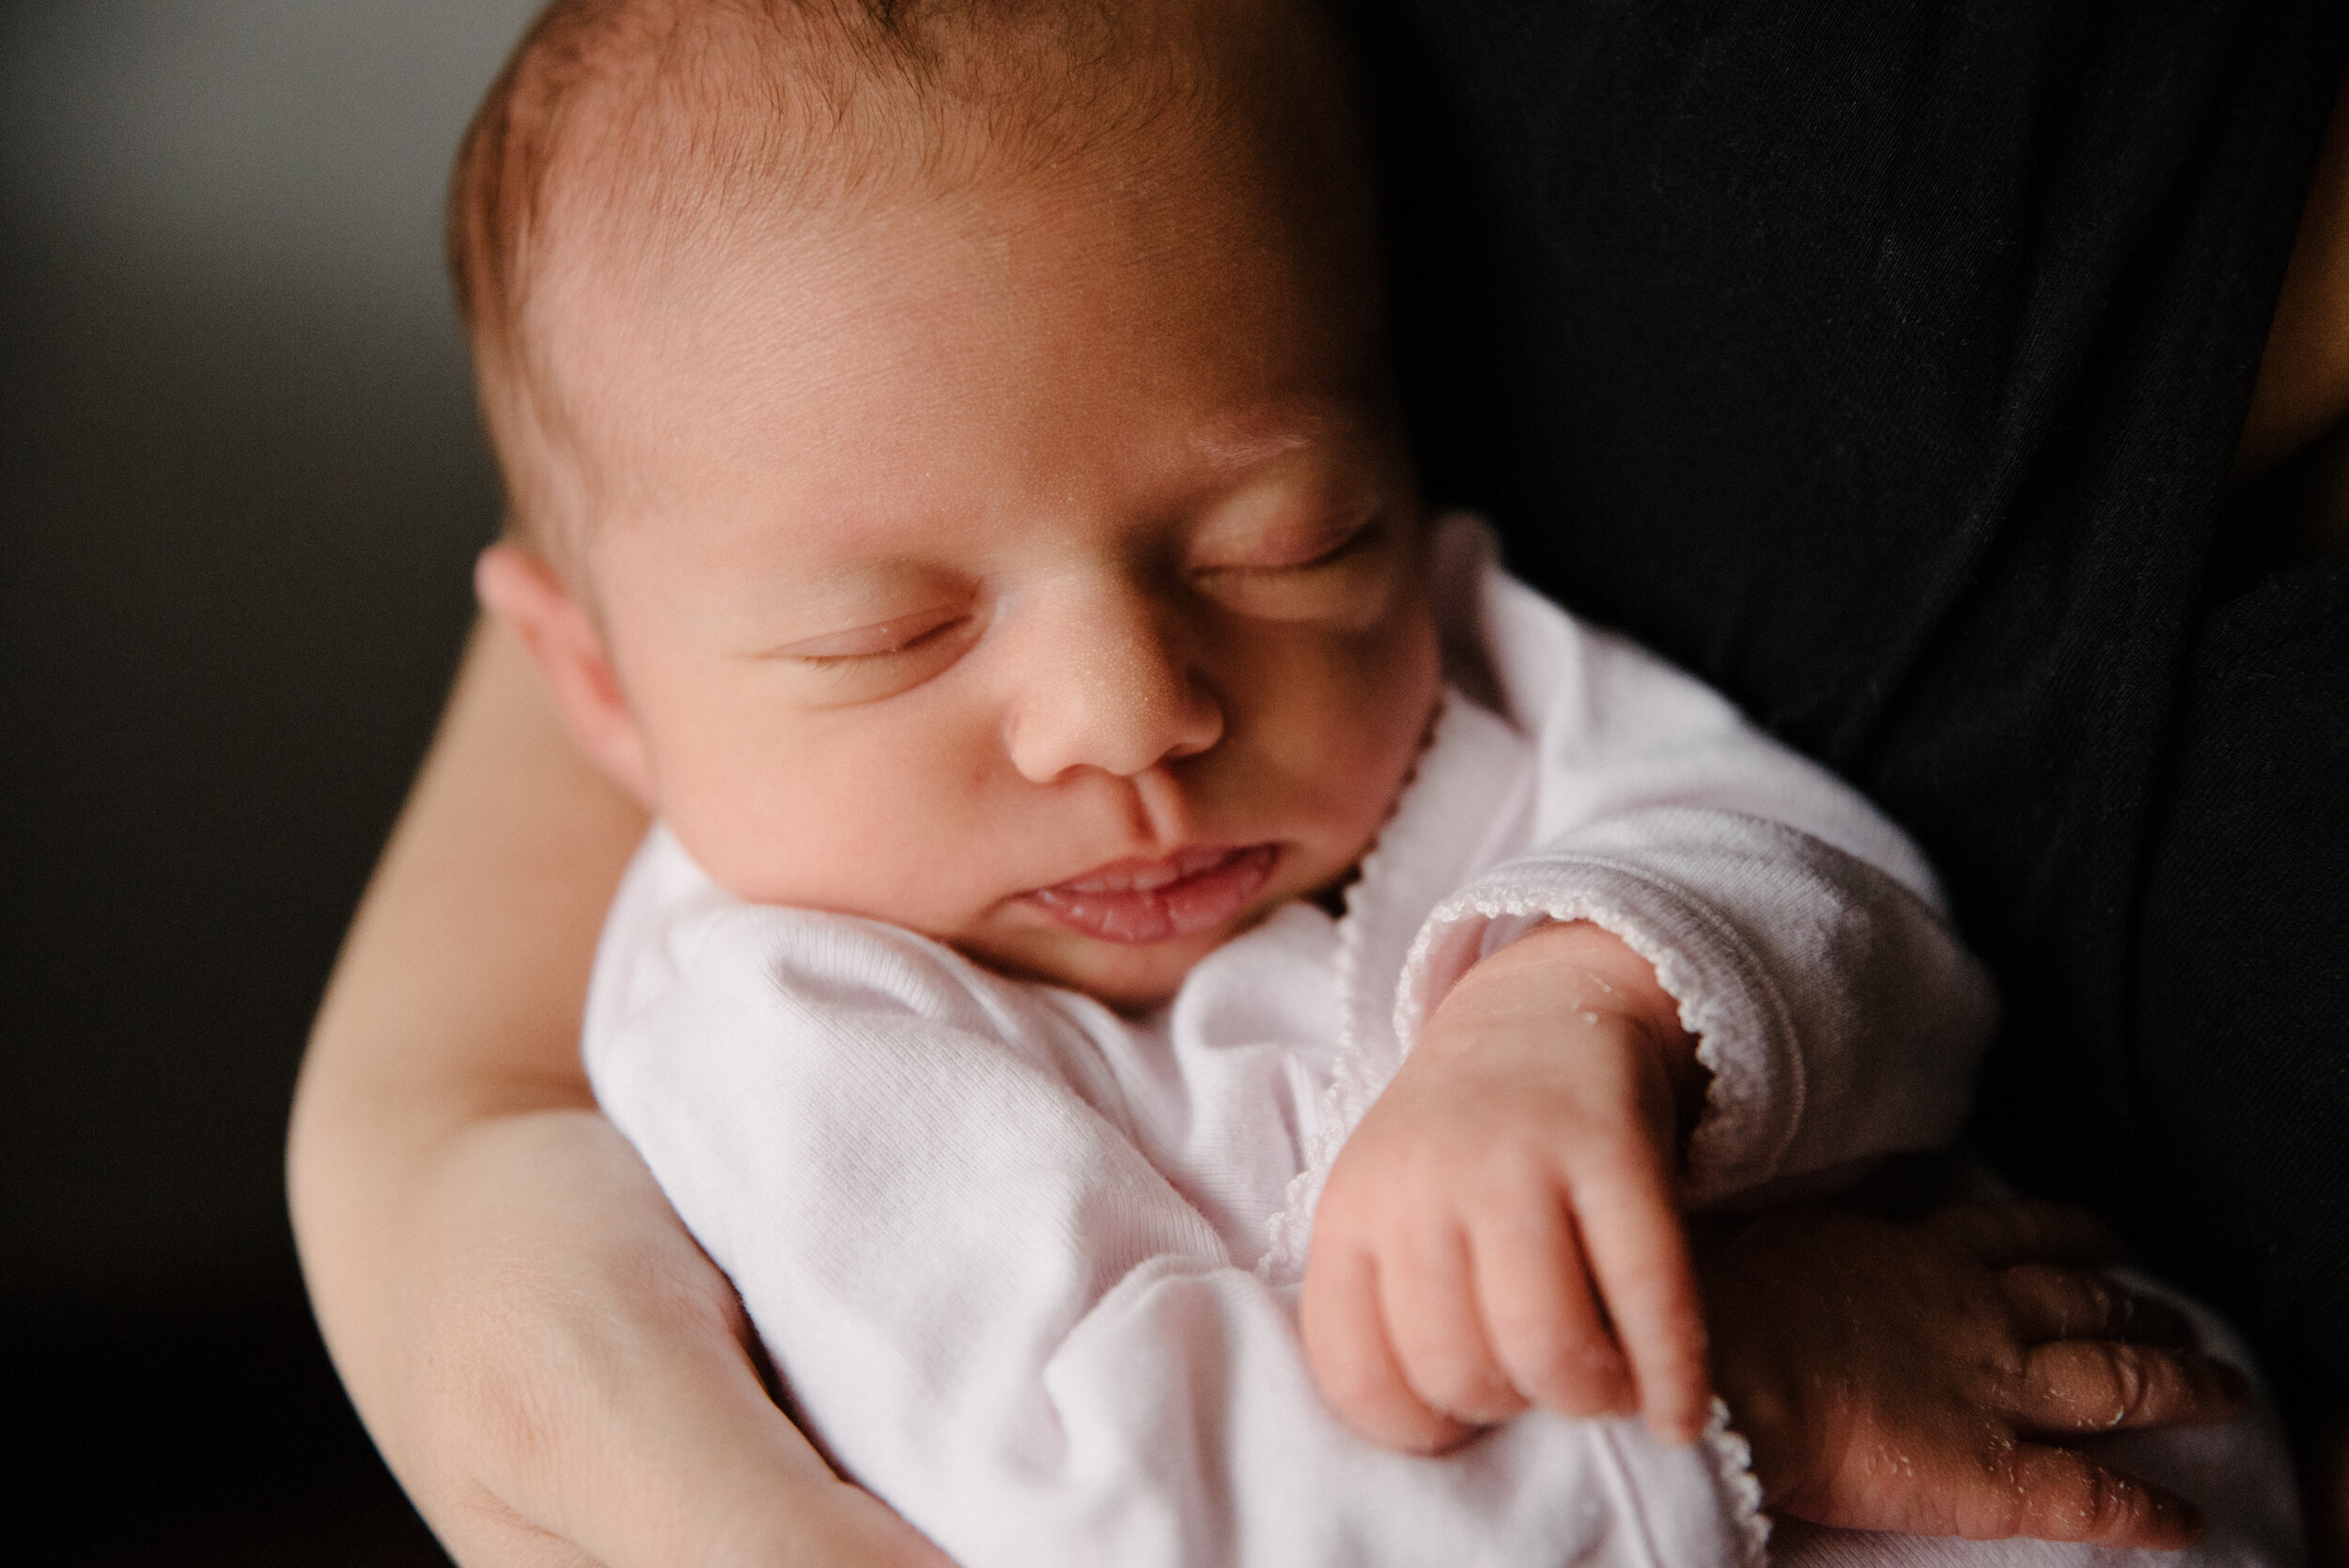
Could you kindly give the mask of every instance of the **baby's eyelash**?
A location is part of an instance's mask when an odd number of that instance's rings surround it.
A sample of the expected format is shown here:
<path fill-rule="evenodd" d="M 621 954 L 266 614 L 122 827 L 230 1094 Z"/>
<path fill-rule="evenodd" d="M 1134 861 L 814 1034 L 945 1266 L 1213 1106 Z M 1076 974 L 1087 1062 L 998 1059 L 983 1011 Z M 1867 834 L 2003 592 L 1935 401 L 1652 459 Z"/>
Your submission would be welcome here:
<path fill-rule="evenodd" d="M 1374 516 L 1353 530 L 1329 550 L 1307 561 L 1297 564 L 1296 569 L 1311 568 L 1333 564 L 1373 542 L 1379 531 L 1381 520 Z"/>
<path fill-rule="evenodd" d="M 942 622 L 921 632 L 892 647 L 849 654 L 816 655 L 791 655 L 794 661 L 804 667 L 816 670 L 826 670 L 889 660 L 909 654 L 968 624 L 969 616 L 959 616 Z"/>
<path fill-rule="evenodd" d="M 1307 559 L 1275 566 L 1255 566 L 1240 564 L 1205 568 L 1210 573 L 1245 574 L 1254 573 L 1270 574 L 1310 571 L 1336 565 L 1377 541 L 1384 520 L 1383 516 L 1373 516 L 1346 534 L 1328 549 Z"/>

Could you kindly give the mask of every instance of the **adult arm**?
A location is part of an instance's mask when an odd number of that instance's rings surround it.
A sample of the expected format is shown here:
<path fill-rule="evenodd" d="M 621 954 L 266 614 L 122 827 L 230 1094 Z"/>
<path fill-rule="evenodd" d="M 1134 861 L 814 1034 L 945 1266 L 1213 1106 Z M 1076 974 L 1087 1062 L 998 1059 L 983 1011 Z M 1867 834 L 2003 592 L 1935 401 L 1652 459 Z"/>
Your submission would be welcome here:
<path fill-rule="evenodd" d="M 486 624 L 470 645 L 445 720 L 350 934 L 317 1023 L 296 1096 L 288 1153 L 289 1201 L 312 1299 L 339 1373 L 388 1463 L 453 1555 L 469 1565 L 767 1563 L 937 1564 L 941 1560 L 870 1497 L 837 1481 L 767 1396 L 745 1344 L 747 1331 L 732 1289 L 687 1236 L 634 1154 L 595 1110 L 576 1052 L 578 1022 L 597 926 L 644 819 L 571 749 L 512 634 Z"/>

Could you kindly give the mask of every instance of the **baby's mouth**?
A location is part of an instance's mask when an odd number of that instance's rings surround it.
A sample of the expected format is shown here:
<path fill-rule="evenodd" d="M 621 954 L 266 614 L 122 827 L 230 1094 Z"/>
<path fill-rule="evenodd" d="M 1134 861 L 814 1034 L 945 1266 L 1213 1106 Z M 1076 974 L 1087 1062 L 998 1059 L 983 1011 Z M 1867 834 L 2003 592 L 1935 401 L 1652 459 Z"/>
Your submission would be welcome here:
<path fill-rule="evenodd" d="M 1277 846 L 1268 844 L 1238 847 L 1199 846 L 1159 860 L 1129 859 L 1105 864 L 1079 877 L 1024 894 L 1025 898 L 1073 930 L 1108 940 L 1140 944 L 1196 934 L 1224 924 L 1247 908 L 1266 883 L 1278 854 Z"/>

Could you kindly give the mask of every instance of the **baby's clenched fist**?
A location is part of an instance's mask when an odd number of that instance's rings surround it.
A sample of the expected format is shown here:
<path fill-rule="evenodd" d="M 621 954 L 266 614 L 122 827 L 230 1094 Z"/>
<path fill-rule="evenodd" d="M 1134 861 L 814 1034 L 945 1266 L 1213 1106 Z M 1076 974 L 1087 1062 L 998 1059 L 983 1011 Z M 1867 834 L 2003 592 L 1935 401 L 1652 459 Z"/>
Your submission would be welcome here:
<path fill-rule="evenodd" d="M 1411 1055 L 1340 1153 L 1319 1203 L 1300 1312 L 1306 1353 L 1325 1394 L 1342 1419 L 1372 1442 L 1412 1451 L 1438 1450 L 1533 1405 L 1574 1416 L 1641 1413 L 1658 1436 L 1686 1442 L 1698 1433 L 1710 1401 L 1702 1309 L 1677 1205 L 1678 1143 L 1703 1099 L 1694 1044 L 1646 961 L 1599 927 L 1577 923 L 1542 928 L 1475 966 L 1433 1012 Z"/>

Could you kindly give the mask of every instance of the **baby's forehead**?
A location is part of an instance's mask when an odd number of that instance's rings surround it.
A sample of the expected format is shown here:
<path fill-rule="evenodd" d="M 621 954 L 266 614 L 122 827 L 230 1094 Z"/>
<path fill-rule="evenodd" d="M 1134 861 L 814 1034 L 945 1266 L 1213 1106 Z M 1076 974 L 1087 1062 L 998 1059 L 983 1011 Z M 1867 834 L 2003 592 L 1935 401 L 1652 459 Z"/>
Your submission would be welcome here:
<path fill-rule="evenodd" d="M 1093 201 L 1154 158 L 1159 185 L 1176 165 L 1248 165 L 1273 210 L 1306 210 L 1353 182 L 1330 159 L 1355 164 L 1352 130 L 1329 131 L 1352 113 L 1332 38 L 1299 6 L 1254 0 L 557 0 L 512 61 L 469 132 L 452 193 L 452 258 L 481 370 L 485 411 L 506 463 L 518 518 L 563 509 L 561 466 L 592 458 L 574 396 L 593 396 L 599 378 L 575 351 L 607 306 L 655 319 L 696 305 L 744 257 L 786 253 L 814 235 L 851 256 L 874 238 L 876 213 L 954 201 L 1006 202 L 1052 183 L 1067 209 Z M 1276 250 L 1372 254 L 1350 217 L 1346 243 L 1274 238 Z M 1291 215 L 1259 228 L 1304 230 Z"/>
<path fill-rule="evenodd" d="M 797 215 L 1043 177 L 1138 139 L 1240 138 L 1248 133 L 1238 94 L 1207 80 L 1228 74 L 1214 29 L 1194 34 L 1181 47 L 1134 20 L 1174 7 L 1140 5 L 1121 20 L 1111 5 L 747 5 L 704 0 L 699 5 L 620 4 L 592 36 L 523 74 L 514 98 L 548 97 L 531 214 L 554 256 L 576 234 L 629 235 L 656 248 L 719 242 L 745 228 L 787 224 Z"/>

